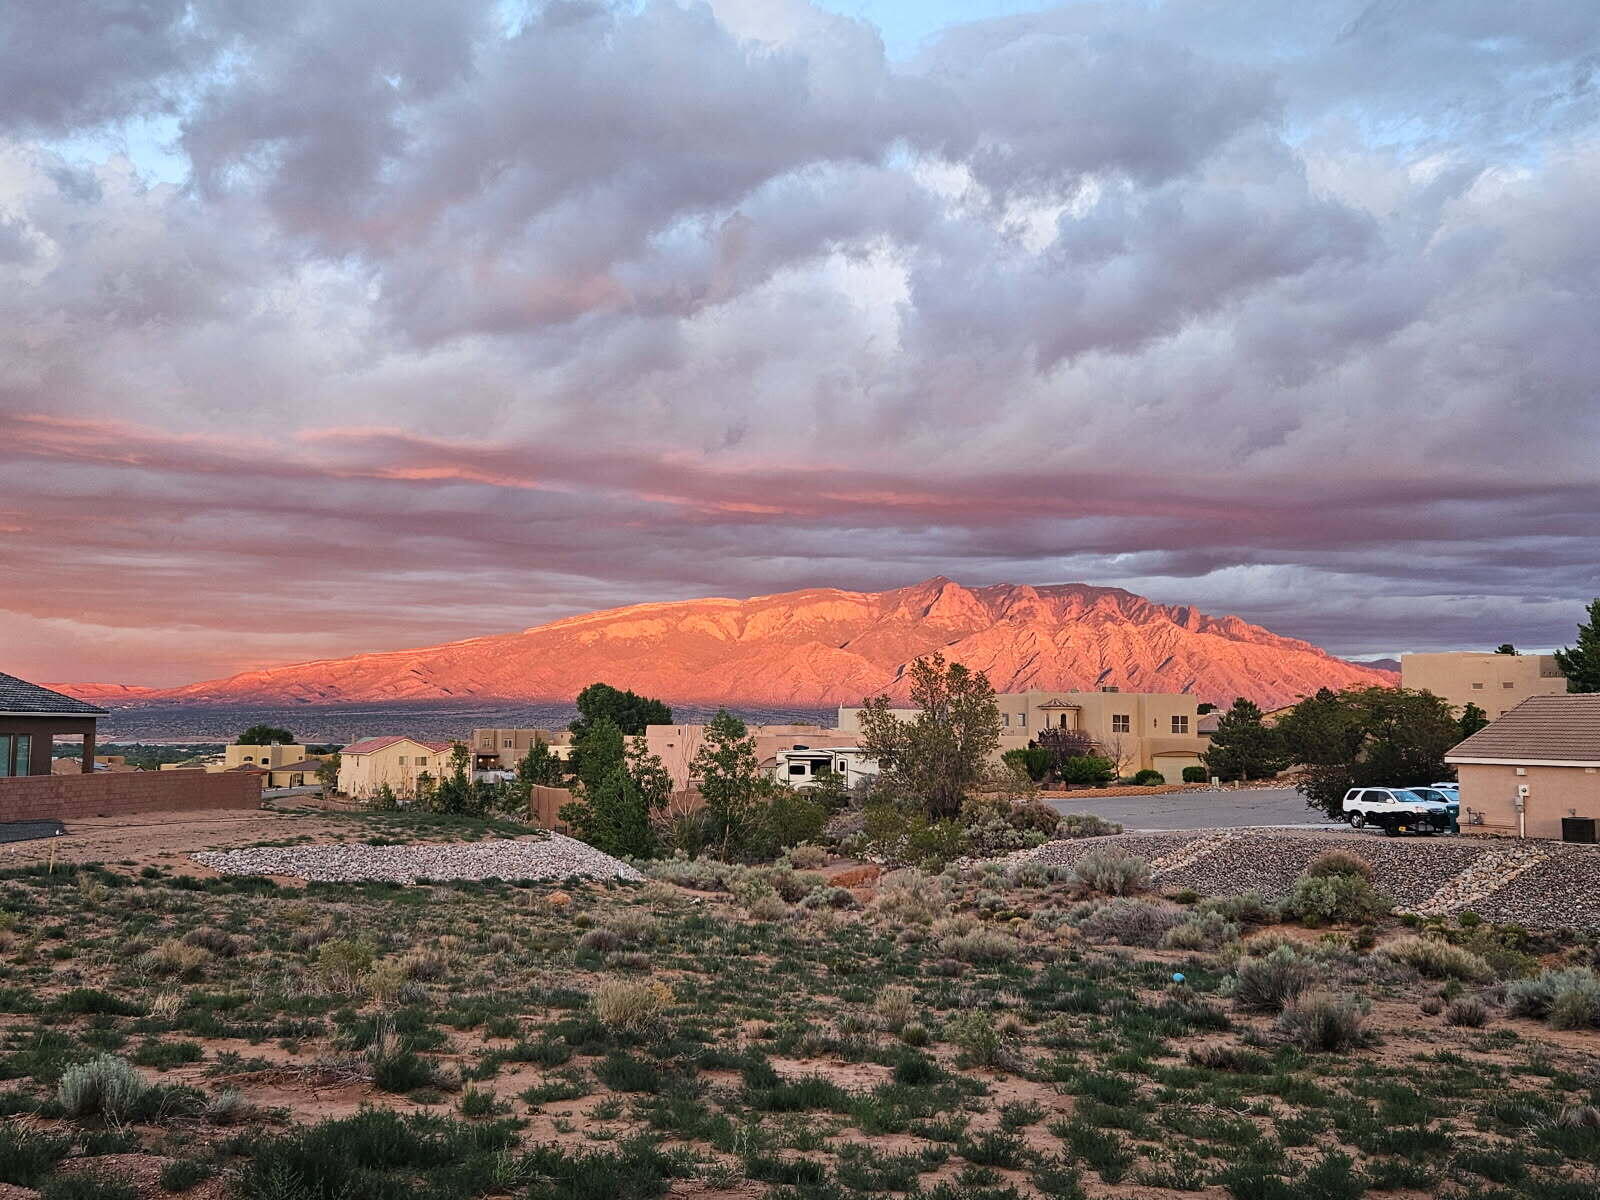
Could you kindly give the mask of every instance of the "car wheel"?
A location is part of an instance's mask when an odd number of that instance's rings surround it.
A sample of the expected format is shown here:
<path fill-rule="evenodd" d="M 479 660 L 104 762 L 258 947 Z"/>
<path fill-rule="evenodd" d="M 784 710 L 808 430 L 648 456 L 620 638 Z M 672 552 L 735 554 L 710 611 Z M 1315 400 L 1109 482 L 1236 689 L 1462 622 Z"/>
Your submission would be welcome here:
<path fill-rule="evenodd" d="M 1362 813 L 1358 812 L 1349 814 L 1348 821 L 1352 828 L 1359 829 L 1363 828 L 1365 824 L 1365 819 Z"/>
<path fill-rule="evenodd" d="M 1393 826 L 1386 826 L 1383 830 L 1384 836 L 1391 837 L 1398 836 Z"/>

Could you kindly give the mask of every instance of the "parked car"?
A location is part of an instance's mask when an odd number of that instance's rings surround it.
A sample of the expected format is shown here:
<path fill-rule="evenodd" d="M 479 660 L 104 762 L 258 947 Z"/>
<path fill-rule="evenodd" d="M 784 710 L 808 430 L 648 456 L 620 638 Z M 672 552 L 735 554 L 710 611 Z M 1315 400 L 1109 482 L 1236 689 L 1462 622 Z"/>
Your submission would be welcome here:
<path fill-rule="evenodd" d="M 1451 818 L 1451 832 L 1460 833 L 1459 820 L 1460 801 L 1457 786 L 1453 784 L 1435 784 L 1424 787 L 1418 786 L 1406 789 L 1425 800 L 1444 804 Z"/>
<path fill-rule="evenodd" d="M 1426 799 L 1412 790 L 1400 788 L 1354 788 L 1347 792 L 1341 805 L 1349 825 L 1358 829 L 1370 825 L 1380 828 L 1390 837 L 1405 832 L 1430 834 L 1450 831 L 1454 822 L 1447 805 L 1440 801 Z"/>

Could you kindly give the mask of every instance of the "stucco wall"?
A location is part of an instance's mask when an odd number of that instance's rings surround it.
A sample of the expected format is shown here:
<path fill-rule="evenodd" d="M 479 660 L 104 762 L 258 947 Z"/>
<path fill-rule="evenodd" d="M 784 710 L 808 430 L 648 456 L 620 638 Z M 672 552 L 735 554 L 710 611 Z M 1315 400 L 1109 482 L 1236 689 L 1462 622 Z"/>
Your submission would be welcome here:
<path fill-rule="evenodd" d="M 52 819 L 64 820 L 145 812 L 259 808 L 262 790 L 258 776 L 215 774 L 200 772 L 133 772 L 106 774 L 46 775 L 0 779 L 0 821 Z"/>
<path fill-rule="evenodd" d="M 1574 816 L 1600 819 L 1600 769 L 1580 767 L 1526 767 L 1526 775 L 1518 775 L 1514 766 L 1459 764 L 1457 769 L 1461 790 L 1461 828 L 1463 833 L 1514 834 L 1519 830 L 1515 804 L 1518 784 L 1525 784 L 1531 789 L 1526 804 L 1526 835 L 1531 838 L 1560 840 L 1562 836 L 1561 818 Z M 1468 809 L 1485 814 L 1482 825 L 1470 823 Z"/>

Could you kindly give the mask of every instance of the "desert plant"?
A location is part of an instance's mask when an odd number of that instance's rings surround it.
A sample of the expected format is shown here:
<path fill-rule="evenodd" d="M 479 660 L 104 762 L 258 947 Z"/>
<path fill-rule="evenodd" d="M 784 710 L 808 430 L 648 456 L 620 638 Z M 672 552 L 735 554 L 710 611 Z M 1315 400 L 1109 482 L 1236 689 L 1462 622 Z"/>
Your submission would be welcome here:
<path fill-rule="evenodd" d="M 1514 1015 L 1547 1019 L 1559 1028 L 1580 1028 L 1600 1023 L 1600 977 L 1589 967 L 1544 970 L 1535 978 L 1512 981 L 1506 988 L 1505 1001 L 1507 1010 Z"/>
<path fill-rule="evenodd" d="M 1147 768 L 1137 771 L 1133 777 L 1134 786 L 1153 786 L 1164 785 L 1167 781 L 1163 773 L 1154 769 Z"/>
<path fill-rule="evenodd" d="M 1286 1005 L 1310 987 L 1316 975 L 1310 961 L 1291 946 L 1281 945 L 1262 957 L 1247 957 L 1240 960 L 1233 982 L 1233 999 L 1236 1006 L 1246 1012 L 1270 1013 L 1282 1011 Z"/>
<path fill-rule="evenodd" d="M 1112 822 L 1090 813 L 1073 813 L 1062 817 L 1056 831 L 1056 837 L 1070 839 L 1109 836 L 1123 833 L 1123 827 L 1120 823 Z"/>
<path fill-rule="evenodd" d="M 989 1066 L 996 1065 L 1002 1057 L 1002 1044 L 1000 1036 L 989 1014 L 981 1010 L 970 1010 L 953 1016 L 945 1027 L 944 1038 L 959 1049 L 958 1062 L 965 1066 L 976 1065 Z"/>
<path fill-rule="evenodd" d="M 111 1054 L 102 1054 L 93 1059 L 69 1067 L 61 1074 L 56 1097 L 62 1108 L 71 1116 L 99 1115 L 109 1121 L 122 1121 L 133 1115 L 150 1090 L 150 1084 L 126 1061 Z"/>
<path fill-rule="evenodd" d="M 1278 1027 L 1287 1038 L 1301 1049 L 1310 1052 L 1337 1052 L 1370 1044 L 1373 1036 L 1365 1029 L 1363 1005 L 1353 997 L 1339 996 L 1322 990 L 1306 990 L 1287 1002 L 1278 1020 Z"/>
<path fill-rule="evenodd" d="M 1302 874 L 1294 883 L 1283 905 L 1284 913 L 1312 927 L 1328 923 L 1368 923 L 1387 913 L 1391 906 L 1390 902 L 1373 888 L 1370 882 L 1359 873 L 1336 873 L 1321 875 Z"/>
<path fill-rule="evenodd" d="M 1456 979 L 1468 982 L 1477 982 L 1488 978 L 1492 973 L 1489 964 L 1478 955 L 1437 938 L 1409 935 L 1402 935 L 1378 949 L 1377 954 L 1382 957 L 1409 965 L 1428 978 L 1443 979 Z"/>
<path fill-rule="evenodd" d="M 1203 766 L 1187 766 L 1182 769 L 1182 781 L 1186 783 L 1206 783 L 1209 777 L 1207 769 Z"/>
<path fill-rule="evenodd" d="M 811 870 L 822 866 L 828 861 L 829 853 L 824 847 L 810 843 L 802 843 L 790 847 L 784 852 L 783 859 L 789 866 L 801 870 Z"/>
<path fill-rule="evenodd" d="M 317 970 L 323 985 L 331 991 L 350 993 L 357 991 L 365 975 L 372 967 L 375 956 L 374 948 L 368 943 L 351 939 L 333 939 L 323 942 L 318 948 Z"/>
<path fill-rule="evenodd" d="M 671 989 L 660 981 L 606 981 L 599 984 L 591 994 L 591 1003 L 596 1019 L 607 1028 L 622 1030 L 641 1030 L 657 1025 L 673 999 Z"/>
<path fill-rule="evenodd" d="M 1102 905 L 1080 920 L 1078 928 L 1084 937 L 1093 941 L 1111 942 L 1128 946 L 1156 947 L 1171 929 L 1185 921 L 1185 913 L 1181 910 L 1162 902 L 1121 898 Z"/>
<path fill-rule="evenodd" d="M 1151 878 L 1148 862 L 1142 858 L 1117 849 L 1095 848 L 1083 855 L 1073 866 L 1072 881 L 1085 889 L 1117 896 L 1126 896 L 1149 890 Z"/>
<path fill-rule="evenodd" d="M 1373 878 L 1373 869 L 1367 861 L 1355 853 L 1339 849 L 1333 849 L 1320 853 L 1306 868 L 1303 874 L 1316 878 L 1344 875 L 1358 876 L 1370 882 Z"/>
<path fill-rule="evenodd" d="M 1479 996 L 1458 996 L 1448 1002 L 1445 1008 L 1445 1017 L 1448 1023 L 1453 1026 L 1472 1028 L 1482 1027 L 1488 1019 L 1488 1006 Z"/>
<path fill-rule="evenodd" d="M 874 1001 L 873 1008 L 884 1029 L 898 1033 L 915 1015 L 917 1008 L 915 990 L 905 985 L 890 985 L 880 991 Z"/>
<path fill-rule="evenodd" d="M 758 897 L 748 905 L 747 912 L 752 919 L 759 921 L 776 921 L 788 916 L 789 906 L 781 897 L 774 893 L 769 893 Z"/>
<path fill-rule="evenodd" d="M 1213 950 L 1239 937 L 1240 927 L 1215 912 L 1197 912 L 1192 914 L 1180 924 L 1173 926 L 1163 935 L 1160 944 L 1163 948 L 1194 951 Z"/>

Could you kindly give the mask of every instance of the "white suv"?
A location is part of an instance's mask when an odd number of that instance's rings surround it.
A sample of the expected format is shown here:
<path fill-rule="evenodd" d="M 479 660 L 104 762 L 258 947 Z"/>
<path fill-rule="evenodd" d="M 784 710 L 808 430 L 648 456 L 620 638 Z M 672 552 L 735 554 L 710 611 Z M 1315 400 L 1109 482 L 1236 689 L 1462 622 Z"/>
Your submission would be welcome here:
<path fill-rule="evenodd" d="M 1355 788 L 1348 791 L 1343 799 L 1342 810 L 1351 826 L 1358 829 L 1368 825 L 1382 828 L 1385 834 L 1449 832 L 1451 826 L 1451 816 L 1446 805 L 1401 788 Z"/>

